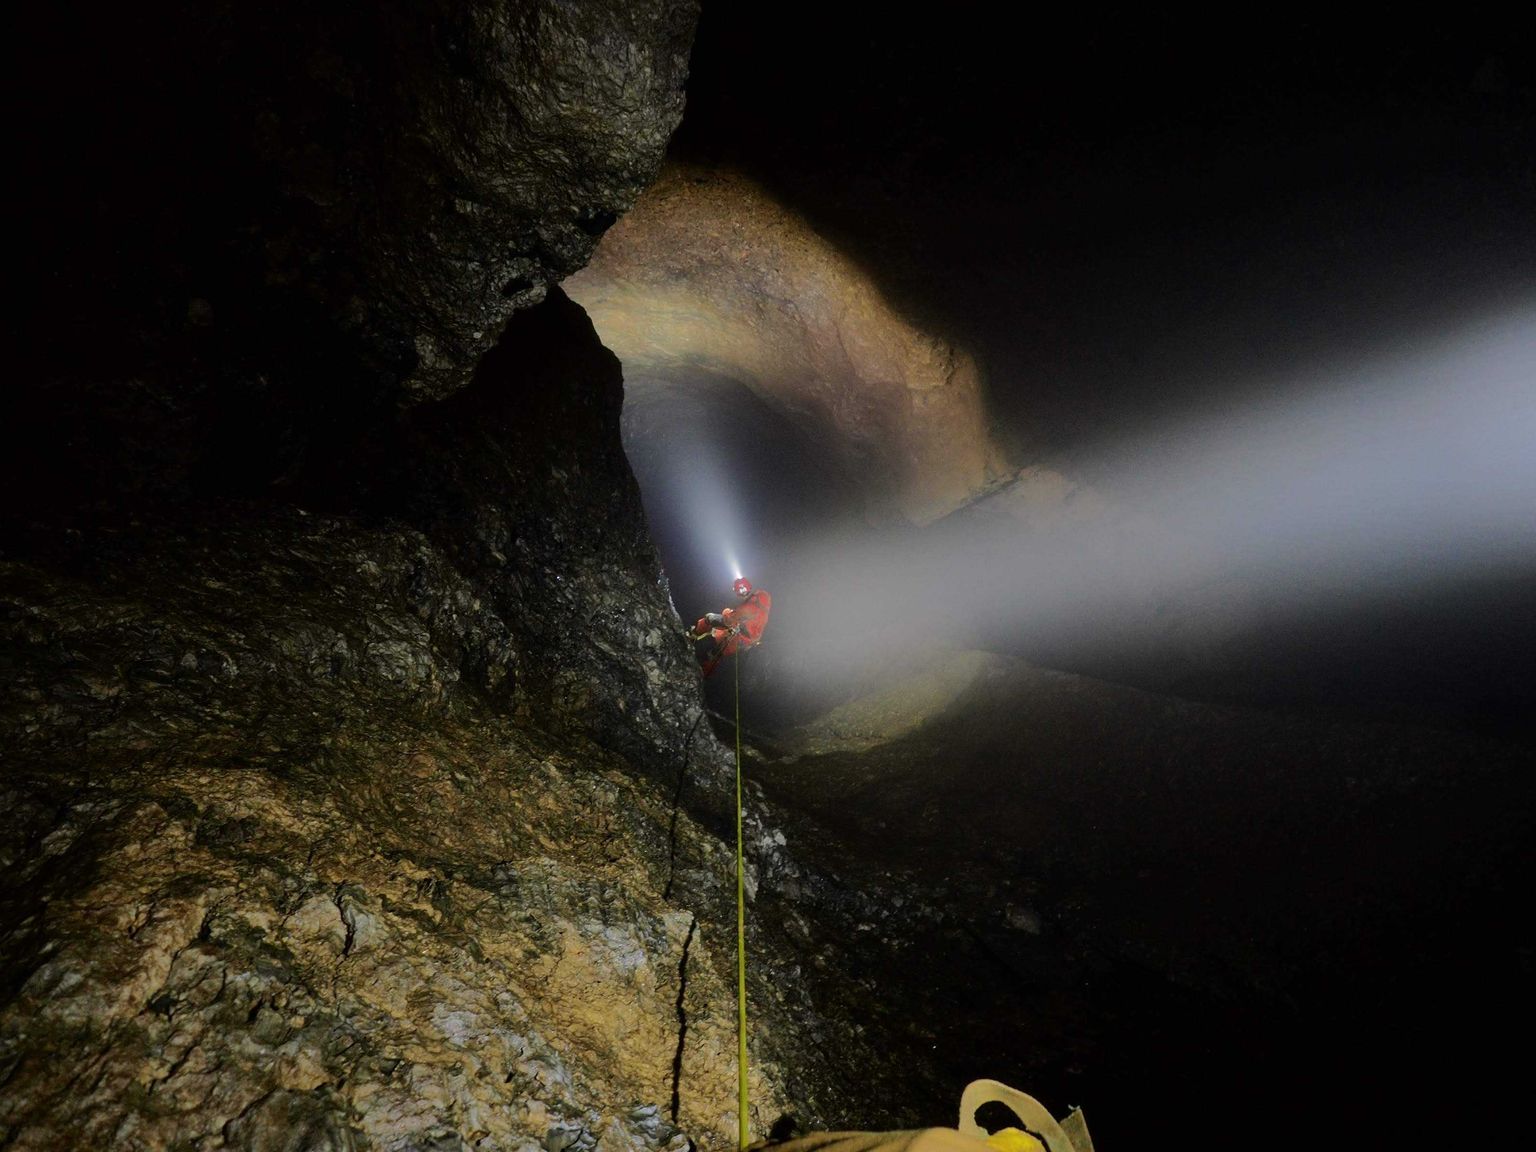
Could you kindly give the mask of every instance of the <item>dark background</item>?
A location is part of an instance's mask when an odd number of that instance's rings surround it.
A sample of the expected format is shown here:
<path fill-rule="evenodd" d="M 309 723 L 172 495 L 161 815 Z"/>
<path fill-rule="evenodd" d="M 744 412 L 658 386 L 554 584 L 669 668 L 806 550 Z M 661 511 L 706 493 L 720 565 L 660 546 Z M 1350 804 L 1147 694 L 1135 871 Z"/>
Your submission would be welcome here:
<path fill-rule="evenodd" d="M 693 55 L 686 116 L 671 149 L 678 159 L 729 166 L 751 175 L 861 262 L 908 315 L 977 352 L 986 370 L 996 434 L 1017 463 L 1044 462 L 1092 483 L 1095 449 L 1221 405 L 1239 404 L 1484 318 L 1530 309 L 1536 295 L 1536 62 L 1523 20 L 1464 11 L 1431 19 L 1293 12 L 1215 20 L 1137 9 L 1002 18 L 985 5 L 958 4 L 855 21 L 814 3 L 766 5 L 706 4 Z M 1536 732 L 1536 572 L 1528 568 L 1405 591 L 1364 573 L 1355 603 L 1259 622 L 1234 643 L 1222 670 L 1188 670 L 1170 685 L 1165 668 L 1062 650 L 1020 652 L 1044 663 L 1205 699 L 1348 717 L 1439 723 L 1527 740 Z M 753 496 L 766 561 L 827 515 L 741 452 L 739 485 Z M 713 578 L 690 571 L 670 509 L 653 498 L 648 505 L 685 617 L 705 608 Z M 766 438 L 793 435 L 761 418 Z"/>

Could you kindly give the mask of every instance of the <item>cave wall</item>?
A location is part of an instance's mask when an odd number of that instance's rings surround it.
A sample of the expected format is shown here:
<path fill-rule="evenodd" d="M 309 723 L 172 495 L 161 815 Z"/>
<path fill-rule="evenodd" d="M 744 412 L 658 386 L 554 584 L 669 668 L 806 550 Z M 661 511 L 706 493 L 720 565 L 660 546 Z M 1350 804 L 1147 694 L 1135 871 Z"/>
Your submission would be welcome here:
<path fill-rule="evenodd" d="M 471 581 L 509 630 L 508 658 L 478 667 L 480 687 L 524 722 L 601 740 L 669 783 L 675 775 L 678 744 L 698 716 L 697 672 L 646 525 L 638 488 L 619 443 L 623 385 L 619 362 L 599 343 L 588 318 L 555 287 L 543 304 L 511 321 L 500 343 L 481 363 L 472 386 L 444 401 L 422 407 L 387 427 L 335 470 L 333 497 L 345 506 L 403 518 L 427 534 Z"/>
<path fill-rule="evenodd" d="M 0 1126 L 14 1146 L 235 1147 L 433 1148 L 725 1146 L 735 1128 L 730 856 L 720 836 L 728 759 L 700 718 L 696 672 L 652 550 L 618 441 L 619 369 L 579 311 L 556 292 L 512 323 L 468 390 L 383 428 L 336 472 L 369 479 L 317 488 L 335 507 L 229 500 L 104 525 L 29 524 L 8 534 L 2 574 L 4 805 L 0 1058 L 7 1084 Z M 779 1058 L 816 1077 L 762 971 L 753 996 L 774 1039 L 758 1056 L 753 1106 L 759 1130 L 786 1106 Z"/>
<path fill-rule="evenodd" d="M 66 3 L 29 13 L 21 23 L 16 82 L 22 117 L 15 189 L 22 266 L 30 275 L 19 349 L 28 366 L 8 391 L 4 438 L 7 478 L 37 489 L 31 498 L 63 509 L 227 488 L 246 492 L 298 474 L 374 411 L 445 396 L 465 385 L 507 318 L 584 262 L 597 239 L 654 175 L 679 116 L 697 5 L 686 0 L 562 3 L 528 0 L 356 6 L 286 3 L 260 7 L 156 0 L 124 10 Z"/>
<path fill-rule="evenodd" d="M 6 480 L 0 500 L 0 789 L 9 819 L 0 840 L 0 1141 L 12 1147 L 447 1149 L 480 1146 L 609 1150 L 728 1145 L 735 1130 L 730 860 L 719 839 L 727 759 L 701 718 L 696 677 L 619 442 L 620 366 L 553 282 L 572 270 L 655 170 L 680 108 L 694 4 L 534 3 L 369 8 L 158 4 L 99 16 L 65 8 L 29 16 L 24 67 L 26 256 L 36 281 L 3 420 Z M 785 1104 L 772 1051 L 755 1074 L 759 1129 Z M 775 1051 L 794 1055 L 788 1024 Z"/>
<path fill-rule="evenodd" d="M 728 924 L 729 854 L 627 761 L 594 743 L 516 723 L 473 687 L 488 667 L 517 667 L 508 627 L 427 538 L 397 523 L 373 525 L 289 509 L 212 528 L 145 529 L 135 538 L 86 539 L 83 556 L 5 565 L 3 898 L 0 1129 L 10 1147 L 241 1148 L 682 1147 L 681 1127 L 705 1146 L 725 1143 L 734 1096 L 732 964 L 697 923 Z M 701 739 L 693 757 L 706 777 L 714 749 Z M 776 1100 L 771 1082 L 757 1087 L 765 1107 Z"/>

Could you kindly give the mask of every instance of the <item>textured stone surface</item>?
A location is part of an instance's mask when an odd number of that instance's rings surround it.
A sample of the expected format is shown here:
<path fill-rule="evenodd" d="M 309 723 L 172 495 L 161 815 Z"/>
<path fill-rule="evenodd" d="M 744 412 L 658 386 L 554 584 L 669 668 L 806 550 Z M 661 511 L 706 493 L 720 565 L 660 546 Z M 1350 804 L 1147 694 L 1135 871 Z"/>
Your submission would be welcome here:
<path fill-rule="evenodd" d="M 729 759 L 701 717 L 697 672 L 659 569 L 618 441 L 619 369 L 579 310 L 556 293 L 514 320 L 471 386 L 452 399 L 406 411 L 314 473 L 305 504 L 211 500 L 169 514 L 80 527 L 31 519 L 7 533 L 0 575 L 0 725 L 8 822 L 0 841 L 1 1132 L 17 1146 L 438 1148 L 659 1149 L 687 1136 L 703 1147 L 727 1146 L 735 1134 L 732 861 L 723 836 Z M 796 1110 L 855 1098 L 831 1078 L 783 941 L 753 924 L 754 1130 L 764 1131 L 804 1084 Z M 757 814 L 750 823 L 752 888 L 790 868 L 784 844 Z"/>
<path fill-rule="evenodd" d="M 521 668 L 506 626 L 423 535 L 290 511 L 219 529 L 88 540 L 83 552 L 6 565 L 4 927 L 0 1063 L 7 1086 L 0 1127 L 16 1147 L 121 1146 L 436 1148 L 665 1148 L 683 1128 L 703 1146 L 725 1145 L 734 1129 L 734 1020 L 727 850 L 630 763 L 568 731 L 557 741 L 486 706 L 488 693 L 512 689 Z M 677 752 L 694 760 L 693 802 L 721 764 L 708 731 Z M 761 1069 L 755 1095 L 764 1128 L 781 1100 L 772 1064 Z M 644 676 L 637 648 L 614 660 Z"/>
<path fill-rule="evenodd" d="M 241 733 L 201 726 L 196 748 L 157 746 L 119 764 L 90 759 L 95 778 L 32 771 L 9 779 L 6 861 L 21 907 L 6 937 L 6 977 L 21 980 L 0 1022 L 7 1088 L 0 1123 L 12 1147 L 212 1147 L 459 1148 L 659 1148 L 684 1144 L 679 1125 L 705 1146 L 725 1146 L 734 1127 L 734 1016 L 729 953 L 717 960 L 686 905 L 664 900 L 668 811 L 595 749 L 552 751 L 491 720 L 445 727 L 411 718 L 388 719 L 376 704 L 365 735 L 327 715 L 325 750 L 310 762 L 287 752 L 283 772 L 240 764 Z M 682 818 L 681 851 L 727 891 L 729 856 Z M 677 1114 L 670 1112 L 681 1005 L 686 1015 Z M 775 1104 L 771 1068 L 755 1087 L 762 1107 Z M 269 712 L 264 730 L 293 730 L 295 717 Z"/>
<path fill-rule="evenodd" d="M 543 288 L 582 266 L 600 235 L 653 178 L 667 140 L 680 117 L 696 5 L 678 0 L 613 3 L 498 0 L 480 4 L 389 5 L 376 14 L 378 44 L 367 50 L 356 12 L 348 9 L 330 38 L 307 49 L 311 80 L 300 115 L 335 134 L 340 164 L 314 163 L 314 124 L 264 120 L 257 128 L 270 150 L 262 159 L 294 177 L 282 194 L 325 208 L 306 233 L 266 237 L 267 279 L 303 279 L 303 271 L 272 254 L 309 252 L 338 236 L 349 238 L 349 252 L 329 254 L 323 271 L 332 307 L 346 307 L 369 343 L 410 349 L 402 386 L 410 396 L 442 396 L 462 386 L 514 307 L 540 299 Z"/>
<path fill-rule="evenodd" d="M 37 476 L 60 506 L 216 484 L 247 490 L 309 467 L 339 426 L 366 423 L 375 409 L 447 395 L 465 385 L 506 319 L 583 263 L 598 238 L 654 175 L 679 117 L 697 5 L 690 0 L 478 0 L 474 3 L 249 5 L 154 0 L 128 11 L 67 4 L 27 16 L 16 78 L 23 100 L 47 111 L 23 132 L 16 197 L 29 223 L 23 260 L 38 272 L 23 349 L 32 370 L 18 381 L 7 423 L 27 430 L 6 446 L 17 476 Z M 130 473 L 106 470 L 102 452 L 127 454 Z M 75 428 L 83 414 L 101 430 Z"/>
<path fill-rule="evenodd" d="M 750 181 L 724 173 L 677 166 L 669 169 L 603 241 L 588 267 L 571 279 L 567 290 L 589 311 L 606 345 L 616 352 L 631 376 L 683 380 L 719 377 L 741 382 L 798 424 L 806 438 L 823 447 L 862 488 L 872 512 L 925 521 L 952 509 L 996 478 L 1004 464 L 987 428 L 980 369 L 966 351 L 918 328 L 895 312 L 866 273 Z"/>
<path fill-rule="evenodd" d="M 495 668 L 487 662 L 485 686 L 525 721 L 597 737 L 671 781 L 676 747 L 698 714 L 697 675 L 645 525 L 639 492 L 618 443 L 623 390 L 619 362 L 599 344 L 588 319 L 555 288 L 543 305 L 513 319 L 499 348 L 484 360 L 471 387 L 449 400 L 407 413 L 336 470 L 332 499 L 403 516 L 431 536 L 506 622 L 518 654 L 518 673 L 500 691 Z"/>
<path fill-rule="evenodd" d="M 676 116 L 694 5 L 591 2 L 341 9 L 163 4 L 86 19 L 66 7 L 35 15 L 21 84 L 54 112 L 47 133 L 28 131 L 21 193 L 38 277 L 16 385 L 7 395 L 0 547 L 0 733 L 6 825 L 0 836 L 0 1142 L 19 1147 L 633 1150 L 729 1144 L 735 1131 L 730 859 L 720 840 L 725 755 L 701 720 L 695 675 L 619 444 L 620 370 L 578 310 L 545 285 L 572 270 L 650 174 Z M 796 1026 L 765 987 L 767 967 L 755 979 L 758 1131 L 775 1117 Z"/>

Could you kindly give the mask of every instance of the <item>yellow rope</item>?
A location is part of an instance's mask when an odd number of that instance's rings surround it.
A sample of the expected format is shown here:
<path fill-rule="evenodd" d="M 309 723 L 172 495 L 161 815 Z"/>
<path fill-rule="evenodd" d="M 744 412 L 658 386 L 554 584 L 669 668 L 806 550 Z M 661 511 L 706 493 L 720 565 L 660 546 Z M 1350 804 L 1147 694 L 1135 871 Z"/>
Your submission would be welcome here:
<path fill-rule="evenodd" d="M 743 837 L 742 771 L 739 672 L 740 654 L 733 655 L 735 686 L 736 765 L 736 824 L 737 846 L 736 864 L 737 890 L 738 1002 L 738 1120 L 739 1148 L 746 1149 L 749 1144 L 748 1117 L 748 1053 L 747 1048 L 745 898 Z"/>

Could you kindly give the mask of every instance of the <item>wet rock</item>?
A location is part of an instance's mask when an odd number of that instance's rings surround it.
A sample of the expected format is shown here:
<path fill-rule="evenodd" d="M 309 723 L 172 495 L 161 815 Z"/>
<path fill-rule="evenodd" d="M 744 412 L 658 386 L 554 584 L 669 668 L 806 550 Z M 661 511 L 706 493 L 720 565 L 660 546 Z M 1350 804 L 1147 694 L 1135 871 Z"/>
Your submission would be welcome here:
<path fill-rule="evenodd" d="M 0 588 L 7 827 L 0 837 L 0 971 L 10 998 L 0 1018 L 0 1063 L 9 1078 L 0 1123 L 18 1149 L 113 1143 L 397 1148 L 498 1146 L 646 1149 L 726 1146 L 734 1135 L 733 859 L 719 835 L 729 760 L 699 718 L 698 677 L 666 593 L 618 442 L 619 373 L 579 311 L 556 295 L 515 321 L 477 382 L 454 401 L 418 407 L 347 459 L 368 482 L 332 485 L 328 511 L 233 500 L 125 525 L 70 528 L 38 522 L 9 538 Z M 787 1105 L 783 1063 L 813 1082 L 826 1074 L 779 992 L 774 940 L 754 928 L 754 1123 L 760 1130 Z M 752 874 L 770 886 L 796 874 L 781 832 L 754 819 Z"/>
<path fill-rule="evenodd" d="M 710 812 L 723 757 L 707 731 L 682 753 L 699 713 L 696 673 L 667 596 L 618 440 L 619 370 L 577 309 L 555 296 L 515 325 L 464 400 L 388 417 L 332 442 L 340 468 L 312 468 L 306 508 L 288 491 L 242 501 L 209 491 L 171 511 L 77 526 L 40 504 L 9 522 L 0 564 L 0 731 L 6 748 L 0 896 L 0 1062 L 7 1084 L 0 1125 L 12 1147 L 235 1145 L 247 1147 L 540 1147 L 553 1132 L 570 1147 L 635 1149 L 727 1144 L 734 1129 L 734 1018 L 728 908 L 730 854 L 674 800 L 678 773 L 688 772 L 688 807 Z M 756 1071 L 762 1109 L 783 1106 L 772 1062 Z"/>
<path fill-rule="evenodd" d="M 679 111 L 693 3 L 491 3 L 346 12 L 158 3 L 126 13 L 45 12 L 21 85 L 59 96 L 45 141 L 29 139 L 23 199 L 42 277 L 16 388 L 6 393 L 0 514 L 0 802 L 9 817 L 0 833 L 0 1142 L 25 1150 L 88 1147 L 676 1150 L 735 1142 L 732 856 L 720 839 L 727 758 L 700 719 L 698 684 L 618 440 L 621 372 L 580 311 L 549 286 L 574 269 L 652 175 Z M 767 962 L 753 972 L 755 1128 L 785 1109 L 783 1059 L 813 1078 L 828 1059 L 797 1049 Z"/>
<path fill-rule="evenodd" d="M 576 759 L 487 714 L 427 716 L 374 703 L 333 746 L 324 772 L 231 771 L 219 763 L 239 738 L 239 712 L 221 729 L 205 721 L 202 749 L 164 744 L 117 761 L 110 733 L 97 741 L 94 783 L 37 759 L 11 787 L 25 797 L 75 794 L 62 805 L 16 805 L 41 823 L 12 825 L 6 846 L 44 834 L 58 846 L 11 869 L 5 892 L 45 904 L 45 922 L 6 917 L 4 969 L 17 991 L 0 1017 L 0 1051 L 9 1079 L 1 1120 L 16 1148 L 38 1149 L 120 1141 L 151 1147 L 220 1139 L 238 1147 L 420 1147 L 465 1145 L 666 1148 L 678 1133 L 664 1109 L 671 1094 L 680 978 L 688 1017 L 676 1120 L 705 1147 L 728 1144 L 734 1088 L 731 958 L 679 929 L 691 916 L 660 898 L 667 871 L 665 803 L 595 746 Z M 711 890 L 729 891 L 728 857 L 685 815 L 675 825 L 682 854 L 708 863 Z M 759 1068 L 762 1107 L 781 1105 L 771 1065 Z M 242 838 L 197 836 L 199 825 L 240 823 Z M 425 780 L 414 769 L 424 757 L 441 769 Z M 292 724 L 293 713 L 269 712 L 269 725 Z"/>

